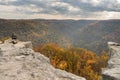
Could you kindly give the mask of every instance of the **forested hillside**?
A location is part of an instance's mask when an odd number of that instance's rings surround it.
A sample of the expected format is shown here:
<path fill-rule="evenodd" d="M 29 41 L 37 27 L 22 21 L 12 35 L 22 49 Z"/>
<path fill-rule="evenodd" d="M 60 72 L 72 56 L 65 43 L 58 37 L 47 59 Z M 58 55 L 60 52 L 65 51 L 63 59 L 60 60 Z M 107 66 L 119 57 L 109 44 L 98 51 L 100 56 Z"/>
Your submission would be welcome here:
<path fill-rule="evenodd" d="M 86 48 L 95 52 L 99 53 L 104 50 L 107 50 L 106 42 L 111 41 L 119 42 L 120 40 L 119 31 L 120 33 L 120 20 L 45 20 L 41 19 L 23 20 L 10 20 L 0 19 L 0 38 L 11 36 L 12 33 L 15 32 L 20 40 L 30 40 L 33 42 L 34 46 L 37 46 L 38 44 L 51 43 L 55 43 L 61 45 L 59 46 L 68 47 L 74 46 L 77 47 Z"/>
<path fill-rule="evenodd" d="M 86 49 L 80 48 L 70 47 L 72 48 L 63 48 L 56 44 L 45 44 L 43 45 L 39 45 L 33 49 L 36 50 L 34 51 L 40 52 L 49 58 L 52 65 L 56 68 L 62 69 L 63 70 L 67 70 L 65 71 L 70 72 L 79 76 L 81 76 L 85 78 L 87 79 L 85 80 L 101 80 L 102 78 L 101 74 L 102 70 L 102 68 L 106 68 L 107 65 L 108 55 L 106 52 L 102 52 L 99 56 L 95 53 Z"/>

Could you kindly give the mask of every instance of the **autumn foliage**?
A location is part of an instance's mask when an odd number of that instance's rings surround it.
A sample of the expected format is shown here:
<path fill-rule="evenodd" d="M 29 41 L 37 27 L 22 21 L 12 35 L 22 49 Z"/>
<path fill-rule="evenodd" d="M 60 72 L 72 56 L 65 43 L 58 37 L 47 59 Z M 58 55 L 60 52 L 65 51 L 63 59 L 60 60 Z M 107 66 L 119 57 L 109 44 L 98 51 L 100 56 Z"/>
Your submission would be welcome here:
<path fill-rule="evenodd" d="M 46 56 L 50 59 L 52 65 L 56 68 L 57 68 L 68 71 L 69 72 L 73 73 L 79 76 L 85 77 L 88 80 L 101 80 L 101 69 L 106 67 L 107 65 L 108 56 L 106 52 L 102 52 L 100 56 L 99 56 L 92 52 L 88 50 L 81 48 L 62 48 L 56 44 L 47 44 L 43 45 L 40 45 L 34 48 L 35 51 L 40 52 Z"/>

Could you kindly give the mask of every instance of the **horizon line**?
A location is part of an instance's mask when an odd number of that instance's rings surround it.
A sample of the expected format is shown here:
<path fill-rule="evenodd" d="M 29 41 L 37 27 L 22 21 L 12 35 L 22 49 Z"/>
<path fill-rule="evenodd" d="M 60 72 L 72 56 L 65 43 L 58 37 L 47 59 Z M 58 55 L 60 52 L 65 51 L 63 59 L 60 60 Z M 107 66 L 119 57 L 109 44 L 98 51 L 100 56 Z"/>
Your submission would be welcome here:
<path fill-rule="evenodd" d="M 24 19 L 16 18 L 0 18 L 0 19 L 5 20 L 72 20 L 76 21 L 83 20 L 99 20 L 97 21 L 102 20 L 120 20 L 120 19 L 52 19 L 40 18 L 22 18 Z"/>

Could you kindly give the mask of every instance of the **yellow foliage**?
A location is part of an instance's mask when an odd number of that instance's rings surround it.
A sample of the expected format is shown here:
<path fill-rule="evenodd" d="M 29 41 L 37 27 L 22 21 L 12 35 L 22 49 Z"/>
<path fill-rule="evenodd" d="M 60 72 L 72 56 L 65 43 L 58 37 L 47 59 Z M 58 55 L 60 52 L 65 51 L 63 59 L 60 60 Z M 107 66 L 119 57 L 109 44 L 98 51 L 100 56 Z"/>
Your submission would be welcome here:
<path fill-rule="evenodd" d="M 58 66 L 59 69 L 65 70 L 67 67 L 67 62 L 65 61 L 61 61 Z"/>
<path fill-rule="evenodd" d="M 2 40 L 2 43 L 5 43 L 3 42 L 11 37 L 4 37 L 0 39 L 1 42 Z"/>
<path fill-rule="evenodd" d="M 58 45 L 56 44 L 52 44 L 52 43 L 50 44 L 40 45 L 33 49 L 36 49 L 34 50 L 40 52 L 46 56 L 49 57 L 52 65 L 57 68 L 68 71 L 69 72 L 73 73 L 77 75 L 85 77 L 88 80 L 101 80 L 101 68 L 106 67 L 107 63 L 108 57 L 107 53 L 103 52 L 101 52 L 103 53 L 99 56 L 92 52 L 88 50 L 81 48 L 62 48 Z"/>
<path fill-rule="evenodd" d="M 87 64 L 93 64 L 97 62 L 94 60 L 87 60 Z"/>

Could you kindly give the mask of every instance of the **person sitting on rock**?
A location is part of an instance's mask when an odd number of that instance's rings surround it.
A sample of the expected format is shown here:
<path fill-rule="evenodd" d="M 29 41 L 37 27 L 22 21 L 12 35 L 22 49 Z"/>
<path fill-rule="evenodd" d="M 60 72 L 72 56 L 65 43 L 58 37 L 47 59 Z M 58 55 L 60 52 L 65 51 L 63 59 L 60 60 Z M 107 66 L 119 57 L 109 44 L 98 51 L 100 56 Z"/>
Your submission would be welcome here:
<path fill-rule="evenodd" d="M 15 44 L 17 43 L 17 37 L 15 33 L 12 33 L 11 40 L 12 38 L 12 43 Z"/>

